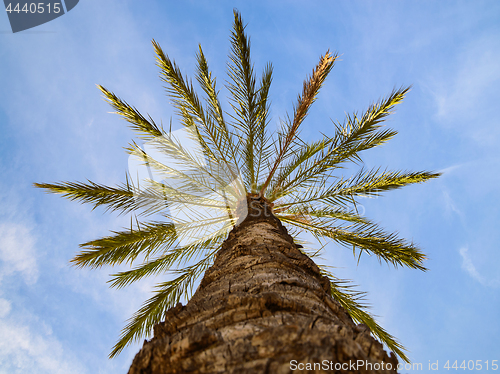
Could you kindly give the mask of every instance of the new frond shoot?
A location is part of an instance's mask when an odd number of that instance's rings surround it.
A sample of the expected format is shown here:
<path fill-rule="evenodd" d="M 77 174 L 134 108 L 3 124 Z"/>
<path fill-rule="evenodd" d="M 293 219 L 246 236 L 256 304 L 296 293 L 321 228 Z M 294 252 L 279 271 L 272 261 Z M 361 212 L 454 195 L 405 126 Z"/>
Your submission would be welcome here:
<path fill-rule="evenodd" d="M 110 356 L 116 356 L 130 343 L 148 337 L 167 310 L 173 307 L 183 298 L 189 298 L 196 281 L 213 262 L 215 254 L 233 227 L 243 221 L 248 213 L 246 203 L 248 197 L 263 197 L 269 202 L 274 214 L 301 242 L 300 233 L 311 233 L 322 246 L 316 251 L 304 248 L 304 252 L 316 256 L 320 251 L 334 249 L 327 241 L 352 249 L 357 262 L 365 252 L 393 266 L 424 270 L 425 255 L 416 245 L 384 230 L 357 212 L 359 197 L 381 195 L 385 192 L 438 177 L 438 173 L 423 171 L 390 171 L 378 168 L 368 170 L 363 166 L 362 155 L 365 151 L 383 144 L 396 135 L 396 131 L 383 126 L 383 122 L 408 93 L 409 87 L 396 89 L 383 99 L 371 105 L 361 114 L 348 115 L 343 123 L 333 123 L 331 132 L 310 143 L 299 137 L 308 113 L 337 58 L 335 53 L 326 52 L 303 83 L 301 92 L 289 115 L 284 116 L 279 132 L 270 130 L 269 98 L 273 69 L 268 63 L 259 79 L 250 58 L 250 41 L 239 13 L 235 12 L 227 69 L 230 112 L 223 111 L 216 81 L 200 45 L 196 58 L 197 66 L 195 81 L 200 85 L 202 96 L 198 95 L 192 81 L 184 76 L 174 60 L 163 51 L 157 42 L 153 41 L 161 78 L 178 116 L 179 129 L 167 131 L 103 86 L 98 86 L 107 101 L 137 134 L 142 143 L 133 142 L 126 149 L 130 156 L 126 183 L 113 187 L 91 182 L 36 183 L 35 186 L 77 201 L 131 216 L 131 227 L 81 245 L 81 250 L 72 261 L 75 266 L 94 268 L 127 264 L 131 269 L 112 274 L 111 287 L 124 287 L 145 277 L 162 275 L 168 279 L 158 284 L 154 294 L 130 320 Z M 361 293 L 354 291 L 349 284 L 325 272 L 331 282 L 331 296 L 338 300 L 355 321 L 366 324 L 373 334 L 402 359 L 408 361 L 402 345 L 376 322 L 360 301 Z M 342 176 L 339 171 L 352 164 L 360 169 L 351 177 Z M 157 220 L 143 220 L 152 216 Z"/>

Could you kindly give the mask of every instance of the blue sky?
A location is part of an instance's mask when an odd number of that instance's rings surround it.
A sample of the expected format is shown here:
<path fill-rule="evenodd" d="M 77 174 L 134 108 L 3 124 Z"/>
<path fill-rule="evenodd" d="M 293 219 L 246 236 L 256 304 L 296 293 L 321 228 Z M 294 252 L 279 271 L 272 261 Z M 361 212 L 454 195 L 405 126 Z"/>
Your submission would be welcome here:
<path fill-rule="evenodd" d="M 400 133 L 387 144 L 364 154 L 365 164 L 393 169 L 444 171 L 443 177 L 421 185 L 411 186 L 362 203 L 366 216 L 420 245 L 428 255 L 428 273 L 390 268 L 367 256 L 357 266 L 351 251 L 329 244 L 323 262 L 336 267 L 335 274 L 355 281 L 366 292 L 380 323 L 409 349 L 409 357 L 427 372 L 428 362 L 483 360 L 500 360 L 500 323 L 499 218 L 498 185 L 500 126 L 497 111 L 500 94 L 500 5 L 497 1 L 336 1 L 326 2 L 280 1 L 225 1 L 143 2 L 106 0 L 81 2 L 70 12 L 52 22 L 12 35 L 6 13 L 0 14 L 0 323 L 0 373 L 125 373 L 140 345 L 133 345 L 112 361 L 106 358 L 126 321 L 148 296 L 154 279 L 122 290 L 110 290 L 105 282 L 116 269 L 82 270 L 67 265 L 82 243 L 127 225 L 127 219 L 34 190 L 32 182 L 91 181 L 113 185 L 124 181 L 128 158 L 123 149 L 135 135 L 108 107 L 95 85 L 101 84 L 154 118 L 168 123 L 173 113 L 160 82 L 150 41 L 154 38 L 188 75 L 193 75 L 198 42 L 202 45 L 210 67 L 221 86 L 224 81 L 233 8 L 240 9 L 252 42 L 252 54 L 257 72 L 270 60 L 275 67 L 271 93 L 273 126 L 290 111 L 305 79 L 327 48 L 341 55 L 303 126 L 302 137 L 311 140 L 334 131 L 330 119 L 343 121 L 344 113 L 363 110 L 396 87 L 413 84 L 413 90 L 386 123 Z"/>

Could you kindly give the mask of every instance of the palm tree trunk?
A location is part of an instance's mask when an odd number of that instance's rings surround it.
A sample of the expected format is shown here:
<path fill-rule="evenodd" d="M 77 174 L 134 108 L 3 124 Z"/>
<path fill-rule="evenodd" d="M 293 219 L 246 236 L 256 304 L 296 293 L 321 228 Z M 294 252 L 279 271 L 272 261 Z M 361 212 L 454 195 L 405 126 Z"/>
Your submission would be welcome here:
<path fill-rule="evenodd" d="M 249 213 L 246 219 L 232 230 L 219 252 L 212 267 L 208 269 L 196 292 L 186 306 L 179 305 L 167 311 L 164 322 L 155 326 L 152 340 L 146 341 L 130 367 L 129 374 L 206 373 L 268 373 L 272 374 L 298 372 L 379 373 L 396 373 L 397 360 L 394 355 L 388 356 L 382 345 L 372 337 L 365 325 L 356 325 L 342 307 L 329 294 L 330 283 L 311 259 L 301 252 L 279 220 L 271 212 L 264 198 L 249 198 Z"/>

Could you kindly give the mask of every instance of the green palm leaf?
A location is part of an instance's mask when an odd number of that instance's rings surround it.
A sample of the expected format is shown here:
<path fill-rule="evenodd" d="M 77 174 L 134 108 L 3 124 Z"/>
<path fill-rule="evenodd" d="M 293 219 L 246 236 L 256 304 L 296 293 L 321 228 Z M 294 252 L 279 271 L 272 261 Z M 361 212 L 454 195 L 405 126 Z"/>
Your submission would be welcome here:
<path fill-rule="evenodd" d="M 170 270 L 173 265 L 177 263 L 181 265 L 185 263 L 195 256 L 203 256 L 203 253 L 209 248 L 219 248 L 226 236 L 229 225 L 221 230 L 219 230 L 219 234 L 211 235 L 207 240 L 198 240 L 194 243 L 183 247 L 176 247 L 170 250 L 165 254 L 128 271 L 121 272 L 116 274 L 112 274 L 112 278 L 109 282 L 111 287 L 122 288 L 145 277 L 152 276 Z"/>
<path fill-rule="evenodd" d="M 193 285 L 196 279 L 212 264 L 215 251 L 196 264 L 180 270 L 170 270 L 174 274 L 181 274 L 174 279 L 158 284 L 156 287 L 155 295 L 144 303 L 141 309 L 138 310 L 129 321 L 130 321 L 123 330 L 119 340 L 108 357 L 112 358 L 119 354 L 125 347 L 134 341 L 138 341 L 143 338 L 150 335 L 153 326 L 161 320 L 167 310 L 173 307 L 180 301 L 183 296 L 188 296 L 192 291 Z"/>
<path fill-rule="evenodd" d="M 82 251 L 73 258 L 71 262 L 80 267 L 84 267 L 97 268 L 106 265 L 114 266 L 122 263 L 127 263 L 132 264 L 140 254 L 147 257 L 161 251 L 165 251 L 177 241 L 177 232 L 173 223 L 157 222 L 151 222 L 149 223 L 142 223 L 135 229 L 131 228 L 125 231 L 113 232 L 114 235 L 91 241 L 81 244 Z"/>
<path fill-rule="evenodd" d="M 281 204 L 279 199 L 274 205 L 278 208 L 282 208 L 285 206 L 290 206 L 308 204 L 324 204 L 336 206 L 349 204 L 353 201 L 353 197 L 362 197 L 379 196 L 381 192 L 399 188 L 411 184 L 424 182 L 430 179 L 439 177 L 441 173 L 424 172 L 411 172 L 395 171 L 391 172 L 385 171 L 379 174 L 379 168 L 366 171 L 362 169 L 351 178 L 337 178 L 337 182 L 327 187 L 325 185 L 326 178 L 312 186 L 306 185 L 304 189 L 297 187 L 284 192 L 277 196 L 282 198 L 287 195 L 293 195 Z"/>
<path fill-rule="evenodd" d="M 259 135 L 259 112 L 262 108 L 262 103 L 265 99 L 260 98 L 257 92 L 255 76 L 250 58 L 250 42 L 244 32 L 244 26 L 240 15 L 235 12 L 234 17 L 233 30 L 231 34 L 231 52 L 229 57 L 228 70 L 228 74 L 231 80 L 227 85 L 227 87 L 232 97 L 231 104 L 234 114 L 230 116 L 234 122 L 235 129 L 241 133 L 238 150 L 242 161 L 242 173 L 245 180 L 248 181 L 248 188 L 252 193 L 256 193 L 256 172 L 255 161 L 256 145 Z M 261 91 L 261 95 L 266 93 L 266 88 Z"/>
<path fill-rule="evenodd" d="M 276 171 L 281 164 L 293 150 L 290 150 L 291 146 L 297 143 L 298 130 L 308 113 L 308 112 L 327 76 L 332 69 L 334 65 L 337 55 L 331 55 L 328 51 L 325 55 L 321 57 L 319 62 L 312 74 L 303 84 L 303 90 L 294 109 L 294 114 L 292 119 L 288 118 L 284 124 L 282 133 L 279 134 L 278 141 L 278 154 L 266 180 L 262 186 L 259 195 L 264 196 L 267 187 L 273 179 Z"/>
<path fill-rule="evenodd" d="M 147 119 L 133 107 L 128 104 L 117 96 L 100 85 L 97 85 L 111 106 L 116 109 L 116 113 L 120 115 L 131 124 L 132 129 L 140 133 L 144 139 L 149 139 L 152 137 L 158 137 L 163 135 L 165 131 L 156 125 L 152 118 Z"/>
<path fill-rule="evenodd" d="M 378 324 L 375 320 L 366 310 L 368 306 L 363 303 L 366 293 L 353 290 L 353 286 L 350 281 L 342 280 L 335 277 L 330 273 L 322 269 L 323 274 L 329 278 L 331 287 L 331 296 L 338 301 L 347 312 L 348 312 L 355 322 L 365 324 L 373 334 L 379 338 L 388 348 L 406 362 L 410 362 L 410 361 L 404 352 L 405 348 L 390 334 Z"/>
<path fill-rule="evenodd" d="M 289 162 L 281 166 L 280 171 L 273 184 L 269 196 L 272 199 L 282 195 L 283 191 L 290 191 L 299 186 L 314 184 L 327 173 L 334 169 L 341 167 L 341 164 L 350 160 L 360 160 L 359 153 L 366 150 L 382 144 L 394 136 L 396 131 L 388 129 L 381 129 L 380 123 L 390 114 L 393 107 L 402 101 L 409 88 L 395 90 L 385 99 L 369 107 L 360 120 L 354 115 L 348 117 L 345 125 L 336 125 L 336 131 L 334 137 L 325 137 L 320 141 L 309 144 L 298 144 Z"/>
<path fill-rule="evenodd" d="M 93 210 L 101 205 L 106 207 L 106 210 L 117 211 L 122 214 L 139 211 L 146 212 L 153 210 L 161 210 L 165 208 L 165 199 L 152 190 L 140 190 L 136 189 L 127 176 L 127 183 L 120 186 L 114 187 L 106 186 L 89 181 L 88 183 L 70 182 L 64 182 L 52 184 L 42 183 L 34 183 L 35 187 L 42 188 L 52 193 L 60 194 L 71 200 L 76 200 L 93 205 Z"/>
<path fill-rule="evenodd" d="M 396 267 L 401 266 L 422 270 L 427 270 L 422 264 L 426 257 L 418 248 L 411 243 L 407 243 L 405 240 L 398 238 L 396 233 L 386 233 L 375 224 L 368 222 L 353 223 L 345 227 L 339 225 L 337 218 L 331 219 L 320 218 L 311 216 L 307 217 L 301 216 L 279 215 L 280 220 L 308 231 L 319 239 L 320 237 L 332 239 L 342 245 L 353 248 L 353 252 L 357 247 L 360 251 L 359 256 L 363 252 L 374 254 L 381 260 L 390 263 Z"/>

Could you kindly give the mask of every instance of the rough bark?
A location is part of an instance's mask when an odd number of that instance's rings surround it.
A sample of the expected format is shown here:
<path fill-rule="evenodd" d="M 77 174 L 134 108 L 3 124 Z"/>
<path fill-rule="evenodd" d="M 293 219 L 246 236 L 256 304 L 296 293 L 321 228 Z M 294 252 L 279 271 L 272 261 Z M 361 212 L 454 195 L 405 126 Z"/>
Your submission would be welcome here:
<path fill-rule="evenodd" d="M 249 198 L 249 214 L 245 220 L 232 230 L 219 252 L 212 267 L 208 269 L 196 292 L 185 307 L 180 304 L 166 312 L 165 321 L 155 326 L 152 340 L 146 341 L 132 363 L 128 374 L 206 373 L 268 373 L 272 374 L 297 372 L 378 373 L 396 373 L 397 359 L 392 353 L 388 356 L 382 345 L 371 336 L 366 326 L 355 324 L 339 303 L 329 295 L 329 280 L 320 274 L 319 269 L 311 259 L 302 253 L 279 220 L 271 214 L 265 199 Z"/>

